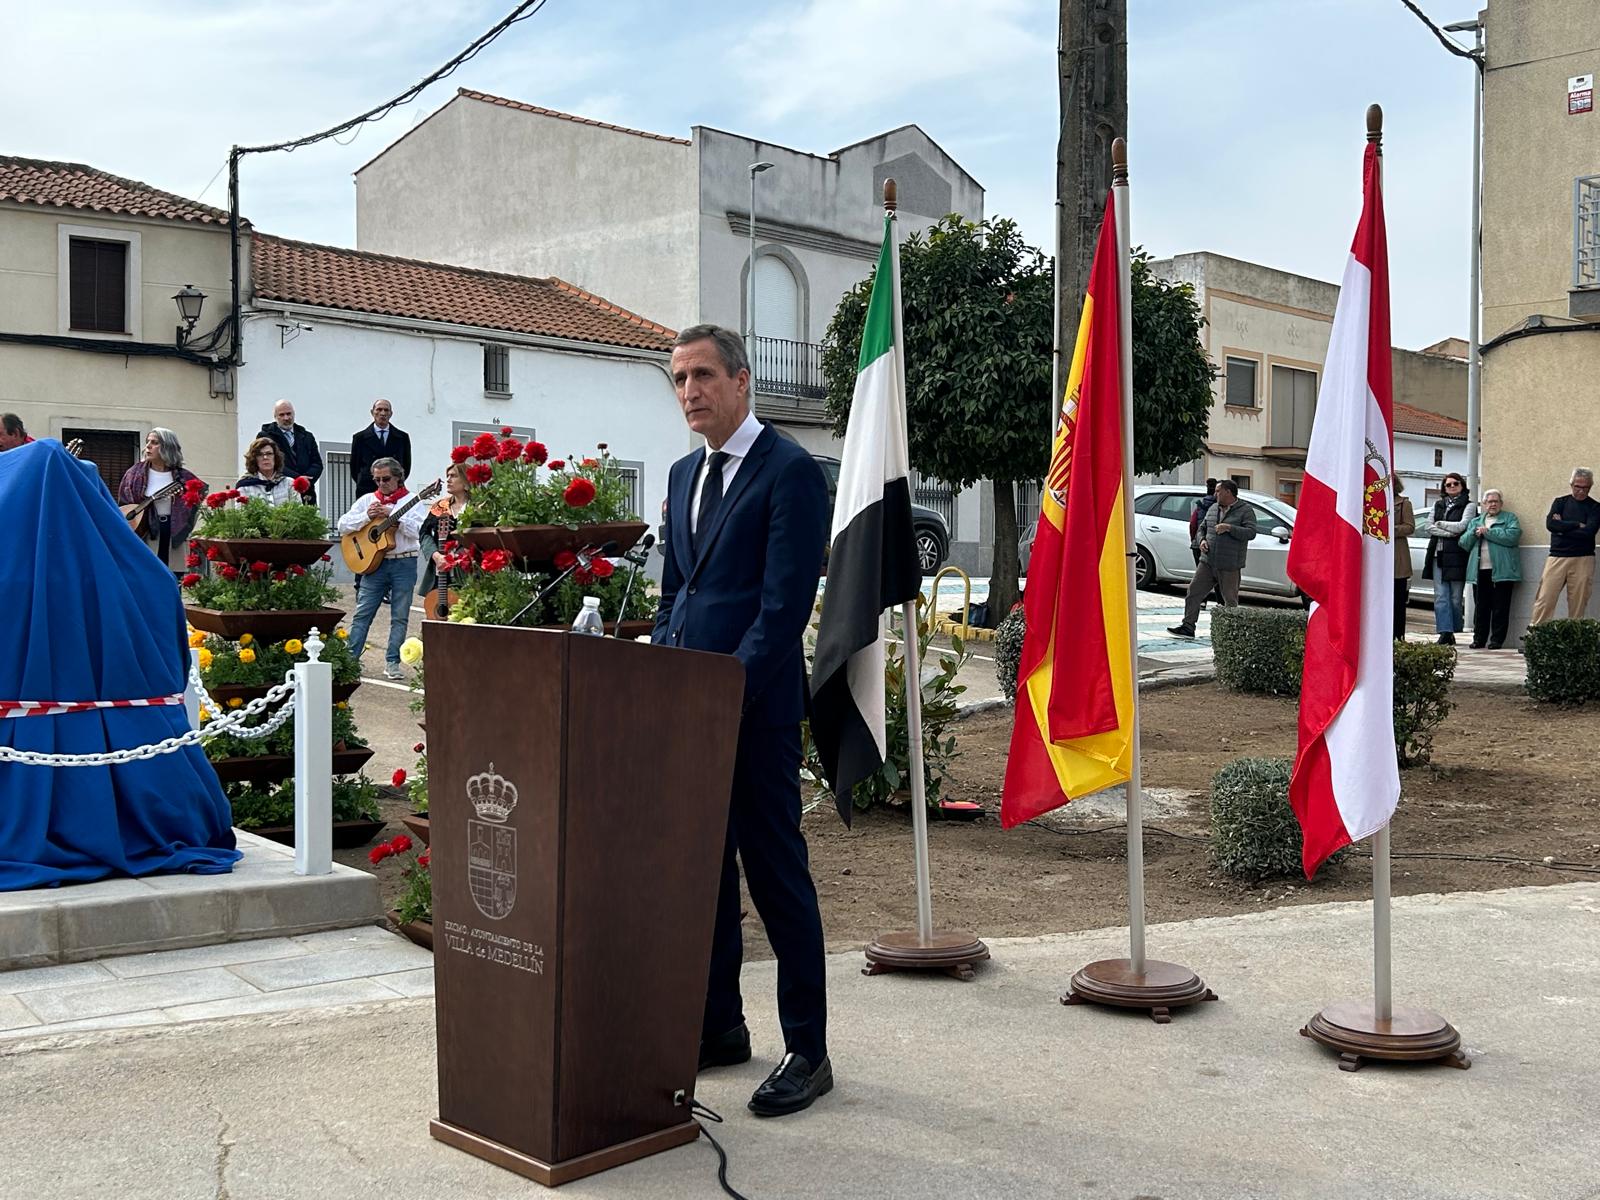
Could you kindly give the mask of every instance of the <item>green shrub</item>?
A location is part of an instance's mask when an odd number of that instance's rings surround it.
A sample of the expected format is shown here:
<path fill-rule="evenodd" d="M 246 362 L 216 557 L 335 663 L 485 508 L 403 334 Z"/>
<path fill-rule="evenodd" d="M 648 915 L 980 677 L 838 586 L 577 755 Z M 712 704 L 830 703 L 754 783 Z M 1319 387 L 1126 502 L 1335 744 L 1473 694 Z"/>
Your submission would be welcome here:
<path fill-rule="evenodd" d="M 194 536 L 221 539 L 261 539 L 324 540 L 328 532 L 328 523 L 317 507 L 296 503 L 275 506 L 258 497 L 245 502 L 218 508 L 207 507 L 199 516 Z"/>
<path fill-rule="evenodd" d="M 1211 631 L 1217 683 L 1230 690 L 1290 696 L 1299 696 L 1305 645 L 1306 615 L 1301 611 L 1244 607 L 1225 607 L 1212 609 Z"/>
<path fill-rule="evenodd" d="M 1025 633 L 1025 619 L 1023 607 L 1019 604 L 996 627 L 993 643 L 996 675 L 1003 693 L 1007 699 L 1014 700 L 1018 683 L 1018 674 Z"/>
<path fill-rule="evenodd" d="M 1214 864 L 1228 875 L 1253 880 L 1271 876 L 1302 874 L 1302 832 L 1287 797 L 1293 762 L 1285 758 L 1239 758 L 1227 764 L 1213 775 L 1211 801 L 1211 854 Z"/>
<path fill-rule="evenodd" d="M 1560 619 L 1529 627 L 1525 633 L 1523 645 L 1527 666 L 1526 688 L 1528 695 L 1536 701 L 1567 706 L 1581 705 L 1600 699 L 1600 621 Z"/>
<path fill-rule="evenodd" d="M 1431 760 L 1434 733 L 1454 706 L 1449 694 L 1457 659 L 1453 647 L 1396 641 L 1394 649 L 1393 719 L 1395 744 L 1399 765 L 1403 768 L 1426 764 Z"/>
<path fill-rule="evenodd" d="M 224 790 L 232 808 L 232 825 L 246 829 L 273 826 L 294 825 L 294 780 L 288 779 L 274 785 L 242 782 L 226 784 Z M 364 775 L 335 777 L 332 782 L 332 817 L 333 821 L 375 820 L 380 818 L 376 785 Z"/>

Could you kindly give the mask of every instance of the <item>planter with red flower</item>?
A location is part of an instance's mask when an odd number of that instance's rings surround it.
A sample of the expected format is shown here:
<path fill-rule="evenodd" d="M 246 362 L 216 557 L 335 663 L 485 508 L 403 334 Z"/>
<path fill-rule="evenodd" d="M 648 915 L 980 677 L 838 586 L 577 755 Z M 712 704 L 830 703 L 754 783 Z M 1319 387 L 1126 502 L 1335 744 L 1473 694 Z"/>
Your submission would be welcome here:
<path fill-rule="evenodd" d="M 414 855 L 403 871 L 405 890 L 388 916 L 398 929 L 415 943 L 431 950 L 433 946 L 432 931 L 432 897 L 430 869 L 431 857 L 428 851 Z M 375 868 L 387 859 L 413 852 L 413 843 L 407 835 L 399 835 L 389 841 L 373 847 L 369 852 L 369 860 Z"/>
<path fill-rule="evenodd" d="M 549 458 L 545 446 L 537 441 L 521 442 L 505 427 L 500 438 L 488 432 L 452 452 L 453 461 L 464 465 L 471 494 L 456 535 L 459 541 L 482 552 L 501 550 L 526 571 L 549 565 L 559 553 L 616 543 L 619 554 L 631 549 L 649 528 L 630 509 L 631 487 L 603 443 L 598 456 L 572 461 Z"/>
<path fill-rule="evenodd" d="M 207 495 L 191 546 L 190 569 L 197 569 L 203 561 L 244 566 L 261 560 L 276 568 L 291 565 L 308 566 L 319 561 L 333 543 L 327 537 L 327 521 L 316 507 L 295 503 L 274 506 L 261 497 L 245 500 L 237 489 Z M 296 480 L 297 490 L 304 476 Z"/>
<path fill-rule="evenodd" d="M 312 626 L 328 632 L 344 617 L 344 610 L 327 606 L 340 595 L 331 582 L 331 569 L 321 565 L 308 568 L 297 564 L 276 566 L 264 559 L 241 564 L 221 563 L 207 576 L 192 571 L 181 579 L 190 624 L 198 629 L 235 640 L 246 632 L 268 640 L 304 638 Z"/>

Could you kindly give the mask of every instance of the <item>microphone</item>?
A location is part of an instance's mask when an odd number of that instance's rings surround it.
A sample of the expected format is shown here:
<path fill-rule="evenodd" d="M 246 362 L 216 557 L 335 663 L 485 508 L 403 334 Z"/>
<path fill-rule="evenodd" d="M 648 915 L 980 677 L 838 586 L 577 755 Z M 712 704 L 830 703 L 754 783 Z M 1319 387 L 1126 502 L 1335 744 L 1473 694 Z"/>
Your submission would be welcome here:
<path fill-rule="evenodd" d="M 622 557 L 630 564 L 630 573 L 619 604 L 619 610 L 613 631 L 613 636 L 619 636 L 626 608 L 638 570 L 647 560 L 649 552 L 656 542 L 655 534 L 647 532 L 634 549 Z"/>
<path fill-rule="evenodd" d="M 520 618 L 550 595 L 553 591 L 573 573 L 580 568 L 587 570 L 596 557 L 609 557 L 615 554 L 618 548 L 618 542 L 611 540 L 597 548 L 591 545 L 575 551 L 575 561 L 538 593 L 505 624 L 515 626 Z"/>

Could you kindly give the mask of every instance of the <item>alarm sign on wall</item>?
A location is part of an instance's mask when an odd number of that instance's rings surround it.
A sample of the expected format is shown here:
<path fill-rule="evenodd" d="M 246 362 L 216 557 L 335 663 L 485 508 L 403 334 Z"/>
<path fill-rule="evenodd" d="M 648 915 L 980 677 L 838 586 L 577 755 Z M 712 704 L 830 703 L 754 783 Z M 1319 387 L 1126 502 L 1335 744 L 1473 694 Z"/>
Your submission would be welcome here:
<path fill-rule="evenodd" d="M 1567 98 L 1569 116 L 1590 113 L 1593 109 L 1593 74 L 1586 74 L 1569 78 Z"/>

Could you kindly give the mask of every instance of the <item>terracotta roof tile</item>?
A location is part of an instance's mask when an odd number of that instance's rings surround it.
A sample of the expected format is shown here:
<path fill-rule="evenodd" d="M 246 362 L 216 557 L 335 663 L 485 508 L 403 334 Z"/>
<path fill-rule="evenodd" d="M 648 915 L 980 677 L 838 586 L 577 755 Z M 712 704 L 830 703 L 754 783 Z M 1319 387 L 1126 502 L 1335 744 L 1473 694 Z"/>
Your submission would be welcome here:
<path fill-rule="evenodd" d="M 517 333 L 667 352 L 675 332 L 562 280 L 511 275 L 303 242 L 259 234 L 252 239 L 253 284 L 257 301 L 278 301 L 407 318 L 438 321 Z"/>
<path fill-rule="evenodd" d="M 127 178 L 116 176 L 83 164 L 0 156 L 0 200 L 45 206 L 71 208 L 117 215 L 172 219 L 212 225 L 227 225 L 229 213 Z"/>
<path fill-rule="evenodd" d="M 459 96 L 538 115 L 552 117 L 580 124 L 598 127 L 649 139 L 688 146 L 692 144 L 688 139 L 634 129 L 558 111 L 465 88 L 457 88 Z"/>
<path fill-rule="evenodd" d="M 1401 402 L 1396 400 L 1393 404 L 1394 431 L 1399 433 L 1466 440 L 1468 426 L 1463 421 Z"/>

